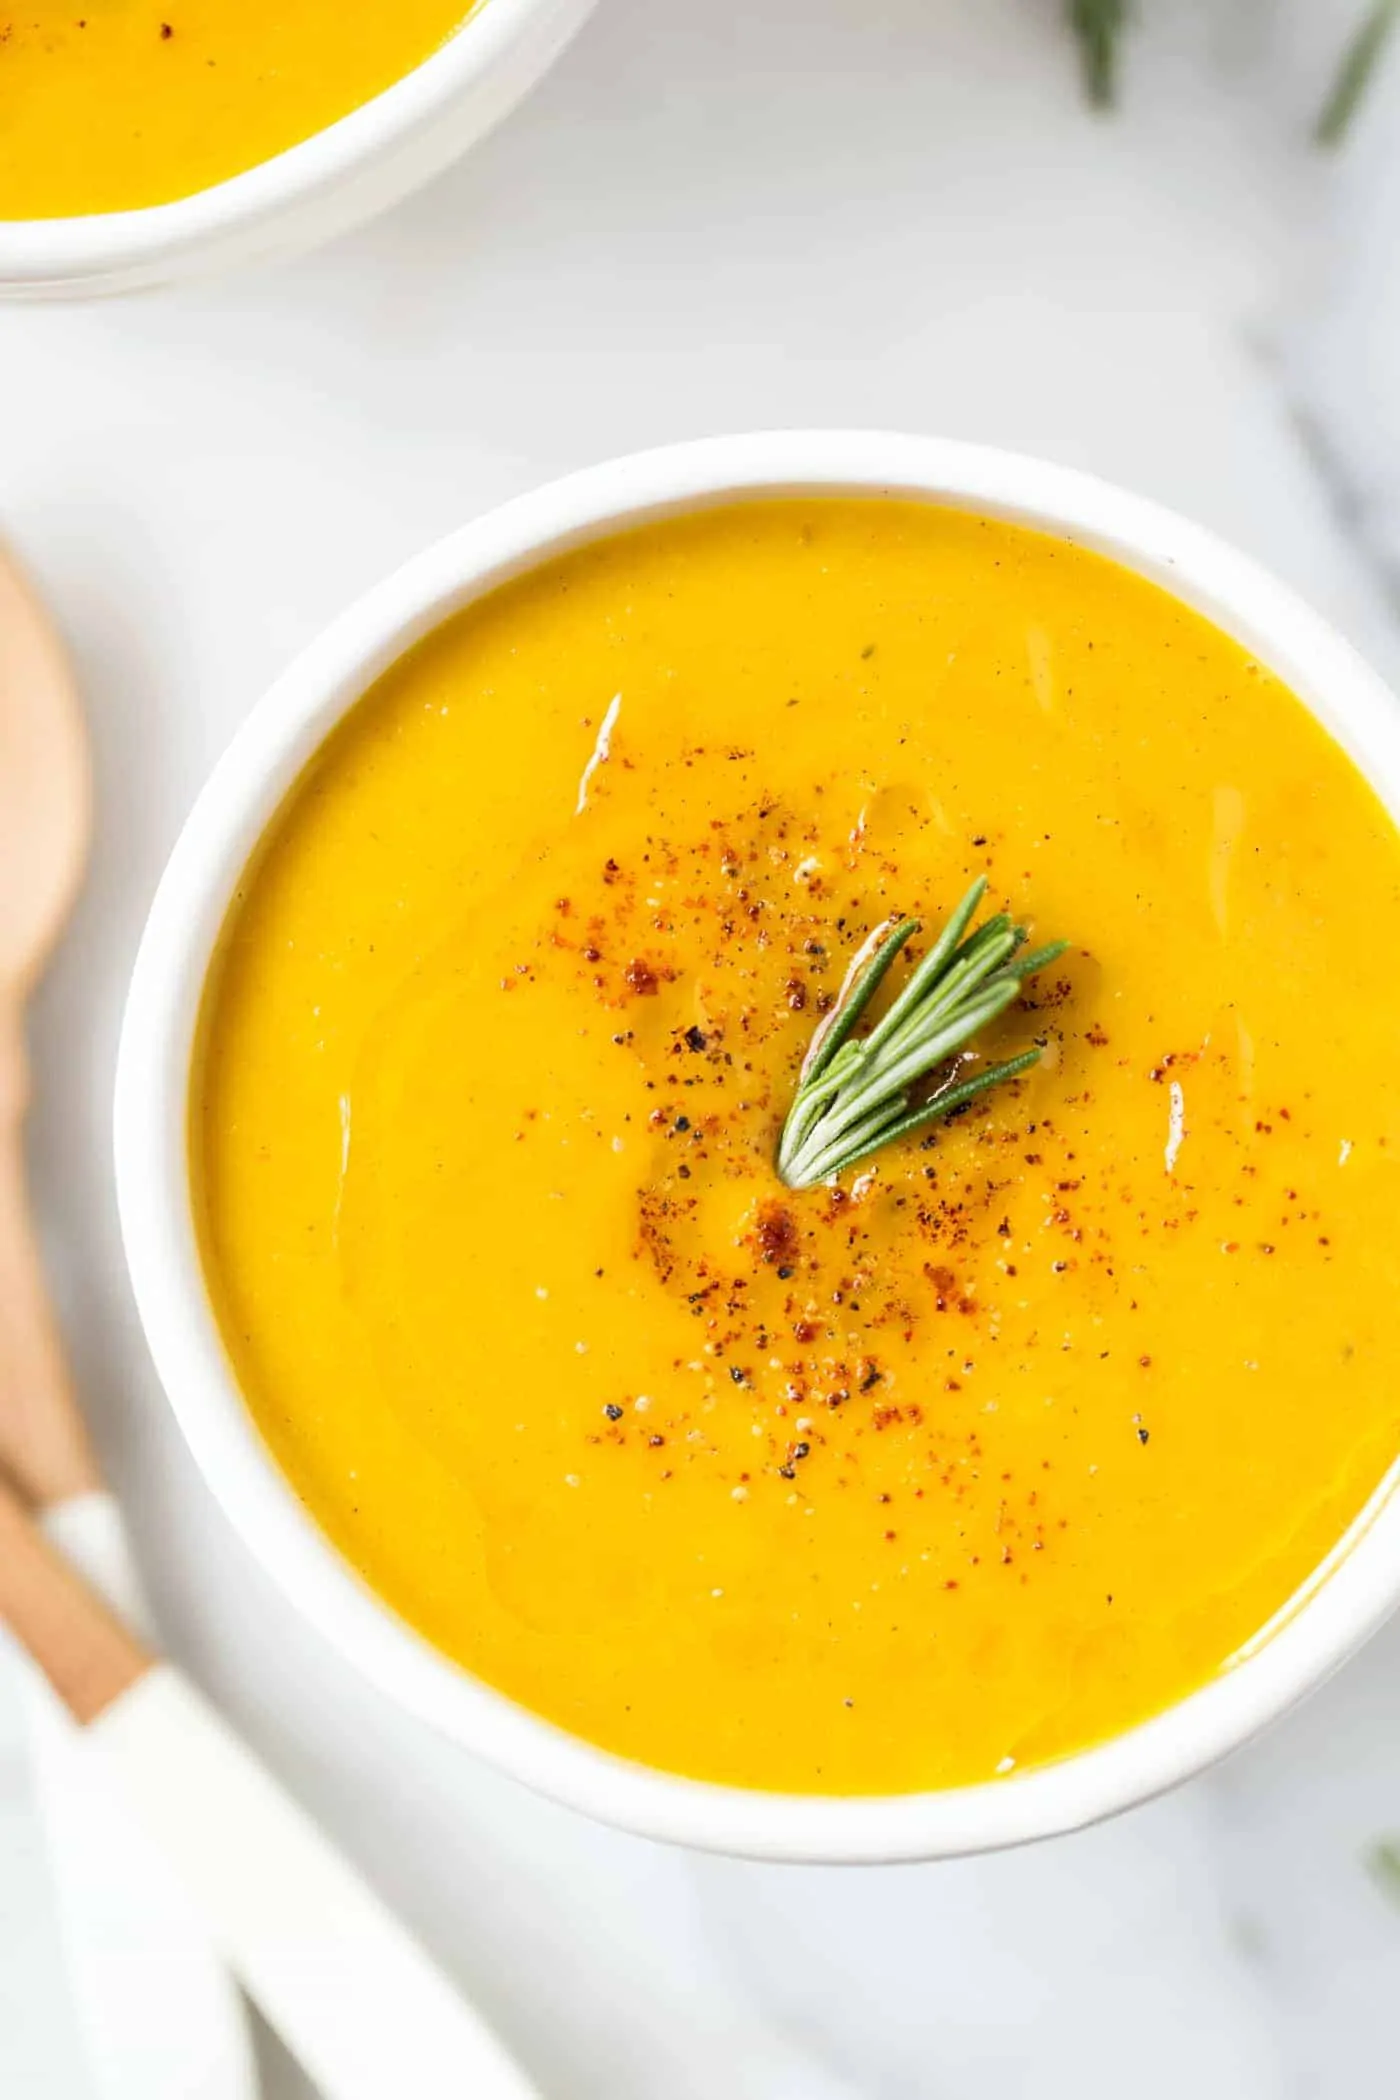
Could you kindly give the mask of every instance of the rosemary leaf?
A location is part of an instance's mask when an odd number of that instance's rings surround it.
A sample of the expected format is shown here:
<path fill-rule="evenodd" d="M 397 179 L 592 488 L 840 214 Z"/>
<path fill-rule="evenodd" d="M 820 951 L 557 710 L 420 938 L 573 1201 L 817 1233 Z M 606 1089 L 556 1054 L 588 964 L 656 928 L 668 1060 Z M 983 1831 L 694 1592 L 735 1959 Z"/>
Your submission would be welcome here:
<path fill-rule="evenodd" d="M 1067 0 L 1068 20 L 1078 43 L 1085 94 L 1095 107 L 1108 108 L 1116 98 L 1121 38 L 1129 16 L 1129 0 Z"/>
<path fill-rule="evenodd" d="M 871 1053 L 877 1052 L 883 1041 L 898 1029 L 907 1015 L 922 997 L 925 989 L 937 979 L 956 956 L 958 945 L 987 887 L 986 877 L 979 877 L 962 900 L 929 953 L 917 967 L 903 991 L 872 1035 L 866 1048 Z M 915 931 L 918 927 L 918 921 L 905 921 Z"/>
<path fill-rule="evenodd" d="M 1039 1062 L 1041 1051 L 1034 1049 L 980 1071 L 970 1078 L 938 1094 L 920 1108 L 909 1113 L 887 1127 L 874 1142 L 863 1144 L 862 1149 L 844 1151 L 839 1167 L 827 1167 L 812 1178 L 818 1181 L 857 1162 L 889 1144 L 896 1142 L 951 1114 L 988 1089 L 1029 1069 Z"/>
<path fill-rule="evenodd" d="M 1374 0 L 1345 53 L 1316 128 L 1317 143 L 1335 147 L 1342 139 L 1400 17 L 1400 0 Z"/>
<path fill-rule="evenodd" d="M 906 918 L 883 941 L 879 930 L 859 953 L 852 965 L 829 1021 L 815 1033 L 803 1069 L 803 1082 L 819 1078 L 860 1018 L 900 949 L 918 928 L 918 921 Z"/>

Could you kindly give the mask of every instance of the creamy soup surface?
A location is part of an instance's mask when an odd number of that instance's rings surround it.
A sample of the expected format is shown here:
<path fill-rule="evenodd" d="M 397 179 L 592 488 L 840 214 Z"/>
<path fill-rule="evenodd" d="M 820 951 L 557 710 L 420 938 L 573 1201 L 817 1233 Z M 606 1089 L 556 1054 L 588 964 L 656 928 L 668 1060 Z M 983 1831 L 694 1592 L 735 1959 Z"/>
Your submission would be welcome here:
<path fill-rule="evenodd" d="M 171 202 L 253 167 L 338 120 L 410 72 L 450 36 L 470 10 L 471 0 L 394 0 L 394 6 L 326 0 L 0 0 L 0 218 L 31 219 L 120 211 Z"/>
<path fill-rule="evenodd" d="M 1352 765 L 1267 669 L 1157 588 L 1063 541 L 931 505 L 827 498 L 721 508 L 616 537 L 545 565 L 449 622 L 380 681 L 307 769 L 243 882 L 207 992 L 192 1087 L 191 1146 L 208 1282 L 238 1381 L 281 1468 L 342 1553 L 401 1615 L 484 1680 L 583 1737 L 653 1766 L 759 1788 L 884 1793 L 992 1779 L 1109 1737 L 1211 1679 L 1288 1603 L 1377 1489 L 1400 1445 L 1397 1012 L 1382 959 L 1400 951 L 1400 853 L 1394 828 Z M 925 921 L 889 984 L 893 993 L 975 874 L 989 903 L 1072 945 L 975 1048 L 987 1057 L 1043 1045 L 1038 1067 L 830 1186 L 792 1193 L 775 1178 L 773 1149 L 805 1047 L 860 944 L 894 912 Z"/>

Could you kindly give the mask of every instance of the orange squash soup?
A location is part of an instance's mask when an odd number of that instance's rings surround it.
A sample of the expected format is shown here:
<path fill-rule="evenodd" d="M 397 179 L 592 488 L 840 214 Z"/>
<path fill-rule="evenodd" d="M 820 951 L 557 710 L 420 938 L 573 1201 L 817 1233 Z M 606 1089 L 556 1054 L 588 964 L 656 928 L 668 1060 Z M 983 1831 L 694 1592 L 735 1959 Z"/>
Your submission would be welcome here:
<path fill-rule="evenodd" d="M 1400 951 L 1400 853 L 1392 824 L 1347 758 L 1261 663 L 1152 584 L 1062 540 L 928 504 L 820 498 L 732 505 L 645 527 L 550 561 L 451 620 L 374 686 L 307 768 L 243 880 L 207 988 L 192 1081 L 190 1143 L 207 1281 L 237 1379 L 270 1449 L 314 1518 L 382 1599 L 472 1673 L 579 1736 L 656 1767 L 761 1789 L 880 1794 L 992 1779 L 1111 1737 L 1210 1680 L 1288 1603 L 1377 1490 L 1400 1446 L 1395 1205 L 1400 1148 L 1395 996 L 1376 960 Z M 786 1186 L 774 1156 L 808 1045 L 862 947 L 901 914 L 920 919 L 860 1027 L 897 997 L 970 882 L 1042 941 L 1071 942 L 958 1057 L 959 1074 L 1038 1048 L 1039 1063 L 815 1187 Z"/>
<path fill-rule="evenodd" d="M 394 0 L 394 4 L 336 4 L 336 0 L 0 0 L 0 218 L 35 219 L 117 211 L 168 203 L 253 167 L 338 120 L 411 71 L 457 30 L 473 0 Z"/>

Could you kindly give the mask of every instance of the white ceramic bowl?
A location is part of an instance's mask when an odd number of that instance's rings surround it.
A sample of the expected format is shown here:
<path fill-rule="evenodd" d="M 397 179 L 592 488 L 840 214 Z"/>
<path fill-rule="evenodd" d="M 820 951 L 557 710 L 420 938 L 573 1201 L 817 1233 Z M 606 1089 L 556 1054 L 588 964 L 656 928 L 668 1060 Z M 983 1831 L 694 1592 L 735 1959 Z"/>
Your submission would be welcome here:
<path fill-rule="evenodd" d="M 356 604 L 293 664 L 251 714 L 196 803 L 157 893 L 135 969 L 119 1058 L 115 1151 L 123 1232 L 142 1319 L 163 1381 L 195 1456 L 236 1528 L 292 1601 L 388 1695 L 511 1774 L 559 1800 L 649 1835 L 750 1855 L 829 1862 L 913 1859 L 970 1852 L 1064 1831 L 1141 1801 L 1224 1755 L 1321 1681 L 1389 1612 L 1400 1594 L 1400 1504 L 1390 1479 L 1328 1563 L 1224 1675 L 1167 1712 L 1096 1749 L 989 1784 L 906 1797 L 787 1797 L 687 1781 L 607 1755 L 517 1706 L 440 1656 L 366 1589 L 309 1520 L 262 1445 L 235 1388 L 205 1295 L 192 1225 L 186 1150 L 187 1092 L 196 1013 L 211 952 L 245 861 L 300 769 L 349 706 L 414 641 L 469 601 L 542 559 L 624 525 L 745 495 L 884 490 L 964 506 L 1048 530 L 1113 556 L 1196 607 L 1269 664 L 1308 705 L 1400 815 L 1400 709 L 1355 653 L 1284 587 L 1209 534 L 1159 507 L 1072 471 L 995 451 L 891 434 L 791 433 L 718 439 L 638 455 L 582 472 L 504 506 L 432 547 Z"/>
<path fill-rule="evenodd" d="M 458 33 L 411 73 L 331 126 L 244 173 L 176 202 L 138 210 L 46 220 L 0 220 L 0 297 L 43 297 L 142 289 L 311 245 L 374 215 L 438 173 L 508 113 L 550 66 L 593 7 L 595 0 L 483 0 Z"/>

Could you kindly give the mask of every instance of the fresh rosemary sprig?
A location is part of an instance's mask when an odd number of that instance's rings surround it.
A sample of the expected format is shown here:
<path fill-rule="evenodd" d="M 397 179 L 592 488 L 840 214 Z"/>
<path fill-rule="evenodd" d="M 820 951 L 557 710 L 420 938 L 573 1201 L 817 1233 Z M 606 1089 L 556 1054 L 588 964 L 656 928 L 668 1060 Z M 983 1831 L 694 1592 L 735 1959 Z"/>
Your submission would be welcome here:
<path fill-rule="evenodd" d="M 858 1039 L 853 1032 L 900 950 L 920 928 L 920 920 L 904 919 L 887 932 L 878 931 L 855 957 L 835 1006 L 812 1038 L 779 1143 L 777 1165 L 781 1180 L 796 1189 L 831 1179 L 866 1156 L 952 1112 L 983 1091 L 1037 1063 L 1041 1053 L 1034 1049 L 957 1081 L 955 1067 L 933 1093 L 911 1106 L 914 1089 L 1014 1001 L 1024 980 L 1056 959 L 1068 944 L 1060 940 L 1021 955 L 1027 932 L 1000 912 L 971 934 L 967 931 L 988 885 L 984 876 L 974 883 L 893 1004 L 869 1032 Z"/>
<path fill-rule="evenodd" d="M 1314 130 L 1317 144 L 1335 147 L 1346 133 L 1357 108 L 1400 19 L 1400 0 L 1371 0 L 1344 53 Z M 1107 108 L 1115 101 L 1122 45 L 1133 11 L 1132 0 L 1064 0 L 1066 17 L 1077 43 L 1086 97 L 1096 108 Z"/>

